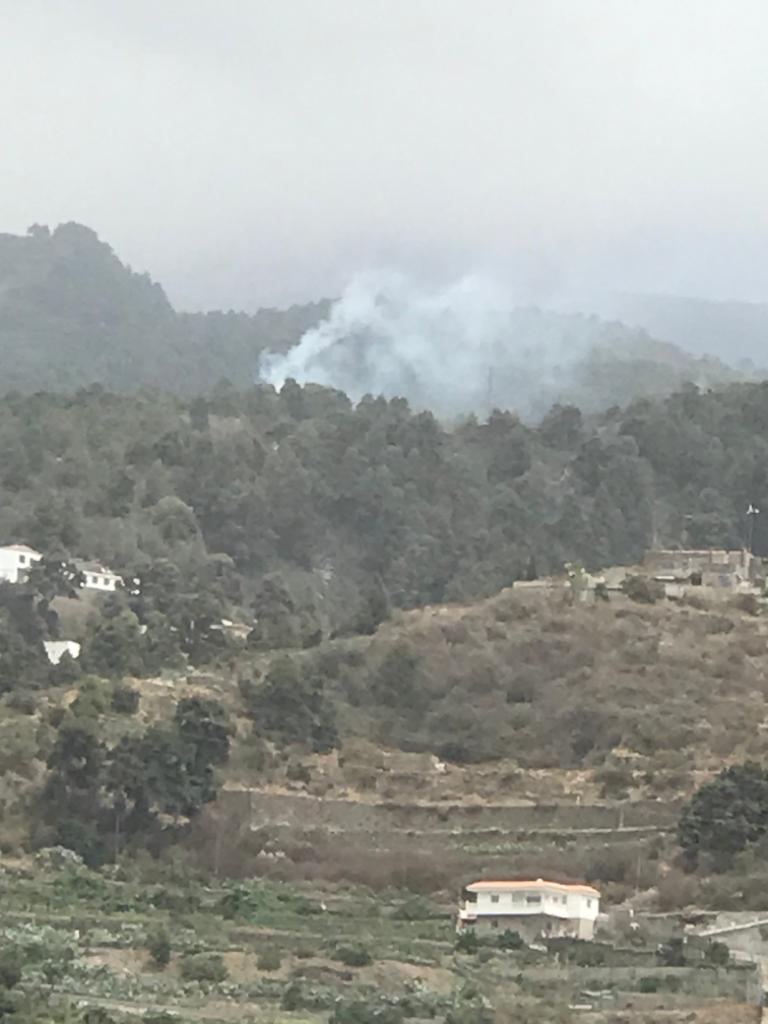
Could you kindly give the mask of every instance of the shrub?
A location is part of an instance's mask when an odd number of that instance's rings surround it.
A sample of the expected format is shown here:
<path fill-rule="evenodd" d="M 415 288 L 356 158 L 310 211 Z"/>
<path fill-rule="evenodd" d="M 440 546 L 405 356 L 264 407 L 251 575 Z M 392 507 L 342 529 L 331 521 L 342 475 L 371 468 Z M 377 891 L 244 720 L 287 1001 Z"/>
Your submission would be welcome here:
<path fill-rule="evenodd" d="M 24 690 L 17 690 L 8 694 L 5 702 L 8 707 L 24 715 L 35 715 L 38 705 L 38 699 L 34 693 Z"/>
<path fill-rule="evenodd" d="M 228 972 L 220 954 L 203 953 L 185 956 L 181 963 L 181 975 L 185 981 L 205 981 L 215 983 L 223 982 L 228 976 Z"/>
<path fill-rule="evenodd" d="M 498 937 L 498 945 L 500 949 L 507 950 L 518 950 L 524 948 L 526 944 L 518 932 L 506 928 Z"/>
<path fill-rule="evenodd" d="M 413 896 L 398 906 L 392 915 L 393 919 L 407 921 L 419 921 L 428 920 L 438 916 L 435 908 L 430 905 L 424 898 L 417 896 Z"/>
<path fill-rule="evenodd" d="M 662 986 L 663 980 L 657 976 L 644 976 L 639 979 L 638 986 L 638 991 L 641 993 L 649 994 L 658 992 Z"/>
<path fill-rule="evenodd" d="M 362 946 L 342 946 L 336 950 L 335 958 L 346 966 L 353 967 L 363 967 L 372 963 L 372 957 L 368 950 Z"/>
<path fill-rule="evenodd" d="M 578 942 L 573 949 L 572 959 L 578 966 L 587 967 L 599 967 L 605 965 L 606 955 L 605 949 L 598 945 L 593 944 L 589 942 Z"/>
<path fill-rule="evenodd" d="M 728 946 L 723 943 L 714 940 L 708 947 L 706 951 L 706 958 L 707 962 L 715 966 L 727 966 L 730 960 L 730 952 Z"/>
<path fill-rule="evenodd" d="M 154 964 L 160 968 L 164 968 L 169 964 L 171 956 L 171 949 L 170 938 L 165 928 L 159 927 L 147 936 L 147 949 Z"/>
<path fill-rule="evenodd" d="M 277 949 L 266 949 L 259 954 L 257 961 L 257 966 L 259 970 L 265 971 L 269 972 L 279 970 L 282 963 L 282 959 L 280 953 Z"/>
<path fill-rule="evenodd" d="M 731 632 L 734 627 L 734 622 L 725 616 L 719 615 L 707 615 L 703 620 L 704 633 L 711 635 L 726 634 Z"/>
<path fill-rule="evenodd" d="M 740 594 L 735 597 L 732 603 L 735 608 L 747 614 L 754 616 L 759 615 L 761 611 L 760 602 L 755 594 Z"/>
<path fill-rule="evenodd" d="M 0 950 L 0 987 L 7 989 L 12 989 L 18 984 L 21 978 L 21 961 L 17 950 L 11 947 L 7 947 Z"/>
<path fill-rule="evenodd" d="M 456 938 L 455 947 L 456 951 L 462 953 L 473 954 L 477 952 L 479 944 L 477 936 L 473 930 L 469 929 L 460 932 Z"/>
<path fill-rule="evenodd" d="M 305 784 L 311 783 L 311 773 L 309 767 L 299 762 L 291 762 L 287 765 L 286 772 L 286 778 L 290 781 L 299 782 Z"/>
<path fill-rule="evenodd" d="M 290 1012 L 294 1012 L 302 1008 L 302 989 L 300 984 L 294 980 L 287 985 L 282 994 L 280 1004 L 281 1009 Z"/>
<path fill-rule="evenodd" d="M 114 1018 L 102 1007 L 91 1007 L 85 1011 L 82 1019 L 84 1024 L 114 1024 Z M 148 1021 L 148 1018 L 143 1019 Z"/>
<path fill-rule="evenodd" d="M 680 967 L 685 966 L 686 960 L 683 939 L 677 937 L 671 939 L 660 947 L 657 954 L 657 958 L 660 966 L 671 967 Z"/>
<path fill-rule="evenodd" d="M 450 1009 L 445 1018 L 446 1024 L 493 1024 L 494 1016 L 492 1011 L 480 1003 L 469 1003 L 462 1006 L 456 1006 Z"/>
<path fill-rule="evenodd" d="M 639 603 L 652 604 L 664 597 L 665 592 L 662 584 L 647 577 L 635 575 L 626 577 L 622 584 L 622 589 L 626 596 L 632 600 Z"/>
<path fill-rule="evenodd" d="M 122 684 L 114 685 L 112 696 L 111 705 L 113 712 L 120 714 L 132 715 L 137 712 L 139 705 L 140 697 L 139 693 L 135 688 Z"/>
<path fill-rule="evenodd" d="M 341 1000 L 337 1001 L 329 1018 L 329 1024 L 402 1024 L 404 1017 L 402 1010 L 398 1007 L 379 999 L 357 1000 L 348 1002 Z"/>
<path fill-rule="evenodd" d="M 628 765 L 620 763 L 611 763 L 604 765 L 595 772 L 595 781 L 600 784 L 602 797 L 608 799 L 625 799 L 628 791 L 632 786 L 634 780 L 632 770 Z"/>

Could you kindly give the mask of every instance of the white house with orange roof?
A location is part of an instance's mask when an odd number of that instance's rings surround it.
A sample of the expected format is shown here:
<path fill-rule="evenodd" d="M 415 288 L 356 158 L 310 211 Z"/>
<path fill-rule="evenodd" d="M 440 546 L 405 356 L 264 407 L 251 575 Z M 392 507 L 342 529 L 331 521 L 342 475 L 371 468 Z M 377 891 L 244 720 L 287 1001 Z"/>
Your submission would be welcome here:
<path fill-rule="evenodd" d="M 529 943 L 541 938 L 562 936 L 587 940 L 592 939 L 599 910 L 600 894 L 595 888 L 584 884 L 568 884 L 537 879 L 517 881 L 477 881 L 466 886 L 463 892 L 457 922 L 457 930 L 473 929 L 479 934 L 491 934 L 508 930 L 517 932 Z"/>
<path fill-rule="evenodd" d="M 0 580 L 12 583 L 22 582 L 32 564 L 38 561 L 43 557 L 41 553 L 24 544 L 13 544 L 0 547 Z"/>

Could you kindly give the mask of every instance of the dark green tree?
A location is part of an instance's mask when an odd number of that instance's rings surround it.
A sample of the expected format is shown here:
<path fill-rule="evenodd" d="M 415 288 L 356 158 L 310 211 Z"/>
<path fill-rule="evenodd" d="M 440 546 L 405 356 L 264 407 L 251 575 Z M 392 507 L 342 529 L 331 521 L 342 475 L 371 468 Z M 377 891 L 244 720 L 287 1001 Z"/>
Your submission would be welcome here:
<path fill-rule="evenodd" d="M 683 810 L 678 824 L 678 840 L 689 861 L 694 864 L 701 853 L 712 854 L 719 866 L 727 865 L 733 856 L 763 837 L 768 829 L 768 772 L 755 762 L 727 767 L 697 791 Z"/>
<path fill-rule="evenodd" d="M 310 671 L 304 671 L 293 658 L 281 658 L 272 664 L 263 682 L 246 687 L 246 709 L 254 724 L 254 732 L 283 744 L 296 743 L 306 745 L 318 752 L 328 752 L 338 743 L 334 706 L 325 694 L 322 681 Z"/>

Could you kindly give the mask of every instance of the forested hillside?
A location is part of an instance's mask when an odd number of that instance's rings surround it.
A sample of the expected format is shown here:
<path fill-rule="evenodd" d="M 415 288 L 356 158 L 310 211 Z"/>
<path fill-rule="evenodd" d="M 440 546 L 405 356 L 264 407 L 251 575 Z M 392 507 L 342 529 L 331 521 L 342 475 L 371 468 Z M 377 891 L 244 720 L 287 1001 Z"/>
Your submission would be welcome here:
<path fill-rule="evenodd" d="M 260 353 L 265 349 L 283 351 L 298 341 L 306 329 L 322 318 L 325 304 L 311 304 L 282 311 L 265 309 L 253 316 L 237 313 L 181 314 L 174 311 L 161 286 L 144 274 L 133 273 L 91 229 L 70 222 L 53 230 L 35 225 L 25 237 L 0 234 L 0 359 L 2 363 L 2 391 L 17 390 L 28 392 L 48 388 L 68 392 L 97 382 L 122 392 L 146 385 L 194 394 L 227 377 L 248 384 L 254 382 Z"/>
<path fill-rule="evenodd" d="M 646 395 L 666 395 L 689 380 L 705 388 L 738 379 L 736 372 L 715 360 L 695 358 L 675 346 L 656 342 L 645 333 L 591 317 L 562 315 L 531 309 L 486 310 L 481 294 L 470 311 L 463 307 L 441 309 L 432 298 L 387 293 L 371 296 L 371 317 L 346 319 L 348 303 L 319 302 L 281 311 L 264 309 L 252 316 L 237 312 L 181 313 L 174 310 L 160 285 L 123 265 L 108 245 L 87 228 L 71 222 L 53 230 L 36 224 L 26 236 L 0 235 L 0 392 L 73 391 L 97 383 L 123 393 L 147 386 L 186 395 L 205 393 L 225 378 L 246 389 L 256 381 L 263 354 L 293 352 L 306 373 L 286 374 L 333 385 L 359 398 L 367 391 L 407 397 L 416 409 L 428 408 L 447 418 L 474 410 L 487 416 L 493 405 L 519 410 L 527 419 L 539 418 L 553 402 L 570 402 L 592 412 Z M 298 345 L 305 332 L 325 319 L 335 342 L 309 363 Z"/>
<path fill-rule="evenodd" d="M 144 625 L 153 667 L 179 645 L 196 648 L 193 625 L 216 623 L 223 615 L 258 624 L 259 641 L 268 646 L 303 645 L 333 633 L 370 631 L 390 608 L 469 599 L 493 593 L 514 580 L 560 570 L 569 559 L 592 567 L 635 562 L 651 542 L 739 546 L 748 502 L 768 508 L 768 385 L 738 385 L 720 393 L 700 394 L 692 387 L 663 401 L 641 401 L 591 420 L 572 407 L 555 407 L 535 429 L 502 412 L 446 430 L 428 413 L 414 414 L 403 400 L 368 399 L 355 407 L 339 392 L 289 382 L 279 394 L 266 386 L 245 391 L 224 387 L 208 398 L 187 400 L 154 392 L 122 397 L 95 387 L 73 395 L 8 396 L 0 408 L 0 542 L 27 542 L 47 554 L 96 558 L 137 583 L 138 592 L 113 599 L 131 609 L 132 630 Z M 756 550 L 766 551 L 766 531 L 759 518 L 755 532 Z"/>

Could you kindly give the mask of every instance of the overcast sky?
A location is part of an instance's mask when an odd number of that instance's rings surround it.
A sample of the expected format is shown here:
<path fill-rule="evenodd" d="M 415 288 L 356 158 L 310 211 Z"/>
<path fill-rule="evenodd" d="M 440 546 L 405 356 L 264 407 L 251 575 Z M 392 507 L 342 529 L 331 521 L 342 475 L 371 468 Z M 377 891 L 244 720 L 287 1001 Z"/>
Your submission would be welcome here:
<path fill-rule="evenodd" d="M 355 271 L 385 266 L 437 280 L 485 271 L 538 298 L 603 286 L 768 300 L 768 4 L 763 0 L 78 0 L 0 0 L 0 231 L 23 232 L 29 224 L 76 220 L 91 226 L 135 269 L 149 270 L 180 308 L 257 307 L 336 293 Z"/>

